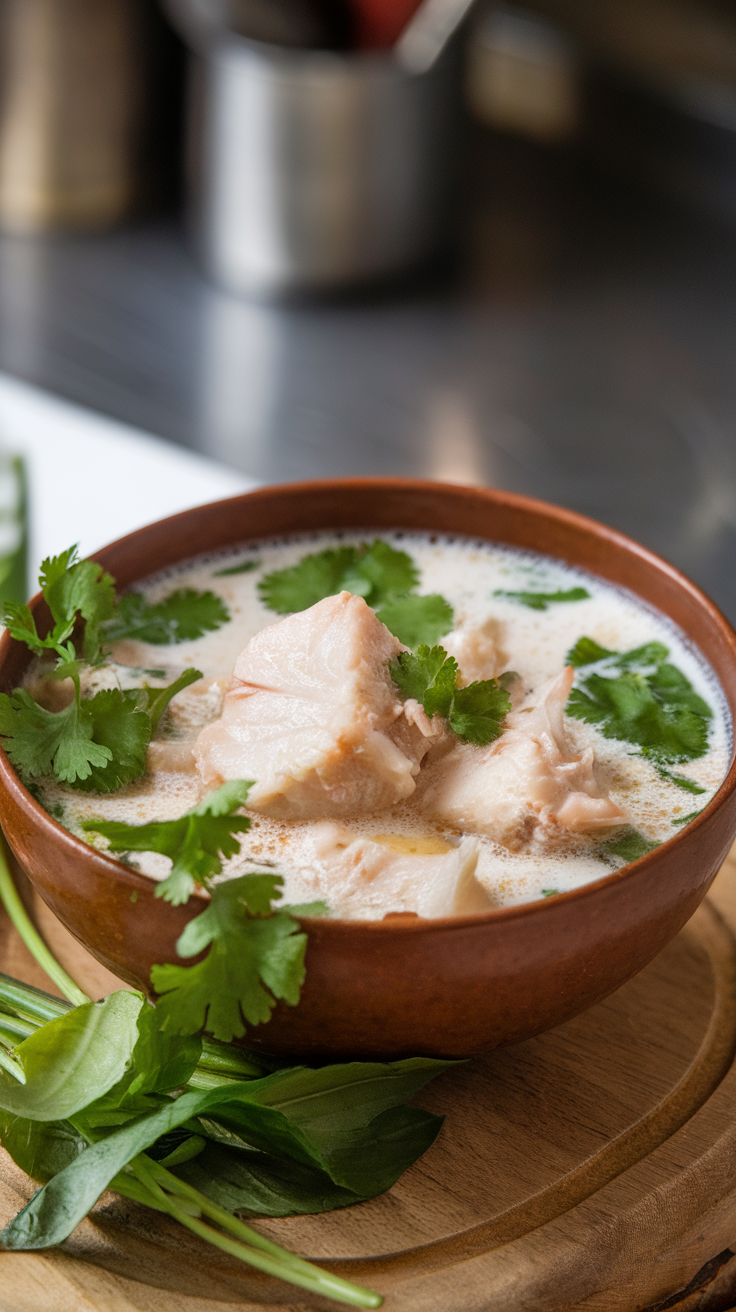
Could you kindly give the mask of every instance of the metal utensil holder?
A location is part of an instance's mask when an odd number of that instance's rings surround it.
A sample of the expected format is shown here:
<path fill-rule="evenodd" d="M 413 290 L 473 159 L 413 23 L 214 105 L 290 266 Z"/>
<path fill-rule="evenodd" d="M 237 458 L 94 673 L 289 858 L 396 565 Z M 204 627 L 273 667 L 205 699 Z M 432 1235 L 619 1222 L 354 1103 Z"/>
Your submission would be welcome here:
<path fill-rule="evenodd" d="M 277 47 L 197 25 L 190 0 L 169 0 L 168 9 L 195 51 L 189 143 L 192 230 L 204 267 L 217 282 L 233 292 L 267 298 L 298 292 L 330 291 L 395 274 L 427 261 L 446 241 L 450 219 L 459 93 L 457 62 L 450 51 L 428 74 L 410 75 L 389 54 L 367 55 Z"/>

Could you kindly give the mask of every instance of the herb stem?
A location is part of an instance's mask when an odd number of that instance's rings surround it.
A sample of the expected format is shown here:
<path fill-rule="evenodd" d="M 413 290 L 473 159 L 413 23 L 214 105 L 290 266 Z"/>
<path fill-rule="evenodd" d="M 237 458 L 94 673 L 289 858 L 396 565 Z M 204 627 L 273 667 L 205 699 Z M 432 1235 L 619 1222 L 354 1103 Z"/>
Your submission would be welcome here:
<path fill-rule="evenodd" d="M 0 1013 L 0 1043 L 10 1048 L 21 1042 L 35 1032 L 38 1026 L 35 1024 L 16 1017 L 9 1017 Z"/>
<path fill-rule="evenodd" d="M 0 1046 L 0 1068 L 12 1076 L 21 1084 L 26 1084 L 25 1075 L 21 1065 L 17 1062 Z"/>
<path fill-rule="evenodd" d="M 240 1078 L 234 1076 L 221 1074 L 203 1067 L 199 1064 L 188 1080 L 186 1087 L 200 1091 L 206 1091 L 228 1085 L 234 1085 L 241 1082 Z"/>
<path fill-rule="evenodd" d="M 70 1008 L 70 1004 L 65 1000 L 53 996 L 30 985 L 24 984 L 10 977 L 0 973 L 0 1012 L 4 1011 L 21 1018 L 35 1028 L 66 1013 Z"/>
<path fill-rule="evenodd" d="M 140 1154 L 129 1164 L 136 1176 L 162 1203 L 167 1202 L 171 1215 L 195 1234 L 234 1256 L 268 1273 L 326 1297 L 357 1307 L 376 1308 L 384 1301 L 380 1295 L 344 1280 L 284 1250 L 244 1224 L 144 1154 Z M 194 1204 L 200 1213 L 230 1232 L 236 1238 L 232 1239 L 190 1215 L 188 1205 Z"/>
<path fill-rule="evenodd" d="M 5 843 L 3 839 L 0 843 L 0 898 L 15 929 L 34 958 L 63 995 L 74 1005 L 91 1002 L 90 998 L 80 990 L 55 959 L 29 918 L 12 878 L 6 855 Z"/>
<path fill-rule="evenodd" d="M 269 1071 L 240 1050 L 229 1045 L 207 1038 L 203 1039 L 202 1055 L 198 1067 L 223 1075 L 227 1075 L 237 1078 L 262 1078 Z"/>

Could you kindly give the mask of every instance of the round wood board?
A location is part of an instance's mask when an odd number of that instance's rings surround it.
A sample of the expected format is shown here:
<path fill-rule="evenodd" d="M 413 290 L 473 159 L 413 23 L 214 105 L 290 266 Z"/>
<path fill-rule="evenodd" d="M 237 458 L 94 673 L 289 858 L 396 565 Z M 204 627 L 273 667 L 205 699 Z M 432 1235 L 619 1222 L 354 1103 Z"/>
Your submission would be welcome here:
<path fill-rule="evenodd" d="M 421 1093 L 420 1104 L 447 1117 L 438 1141 L 389 1193 L 371 1202 L 327 1215 L 257 1222 L 274 1239 L 384 1293 L 386 1312 L 619 1312 L 722 1312 L 736 1304 L 736 855 L 732 852 L 708 898 L 685 929 L 653 963 L 610 998 L 564 1026 L 518 1046 L 498 1050 L 442 1076 Z M 62 1249 L 49 1254 L 0 1254 L 0 1312 L 198 1312 L 279 1306 L 286 1312 L 335 1307 L 247 1269 L 182 1232 L 172 1221 L 108 1193 Z M 90 994 L 100 997 L 119 984 L 83 950 L 38 901 L 35 918 L 60 960 Z M 0 969 L 46 988 L 48 983 L 5 922 L 0 922 Z M 33 1186 L 3 1152 L 0 1156 L 0 1218 L 4 1223 L 29 1198 Z"/>

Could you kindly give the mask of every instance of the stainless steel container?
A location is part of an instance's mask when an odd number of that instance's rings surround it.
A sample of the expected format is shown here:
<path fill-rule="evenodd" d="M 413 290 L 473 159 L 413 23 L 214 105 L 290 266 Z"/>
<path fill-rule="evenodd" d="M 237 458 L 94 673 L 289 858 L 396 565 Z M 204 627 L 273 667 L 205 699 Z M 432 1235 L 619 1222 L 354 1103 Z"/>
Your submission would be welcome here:
<path fill-rule="evenodd" d="M 389 55 L 365 55 L 297 49 L 260 44 L 234 34 L 219 34 L 197 42 L 190 142 L 190 167 L 193 233 L 206 269 L 220 284 L 232 291 L 267 298 L 295 292 L 333 290 L 399 272 L 427 260 L 446 240 L 450 215 L 458 89 L 456 62 L 451 53 L 427 74 L 410 75 Z M 186 0 L 170 0 L 169 6 L 182 18 Z"/>

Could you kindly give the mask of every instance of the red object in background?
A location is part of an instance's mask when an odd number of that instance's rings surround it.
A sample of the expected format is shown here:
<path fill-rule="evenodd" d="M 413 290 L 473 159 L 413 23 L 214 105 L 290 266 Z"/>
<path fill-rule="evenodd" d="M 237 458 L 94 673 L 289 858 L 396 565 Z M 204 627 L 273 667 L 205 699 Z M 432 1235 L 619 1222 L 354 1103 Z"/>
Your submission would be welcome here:
<path fill-rule="evenodd" d="M 395 43 L 418 7 L 420 0 L 350 0 L 350 6 L 354 14 L 355 28 L 355 45 L 360 49 L 387 49 Z"/>

